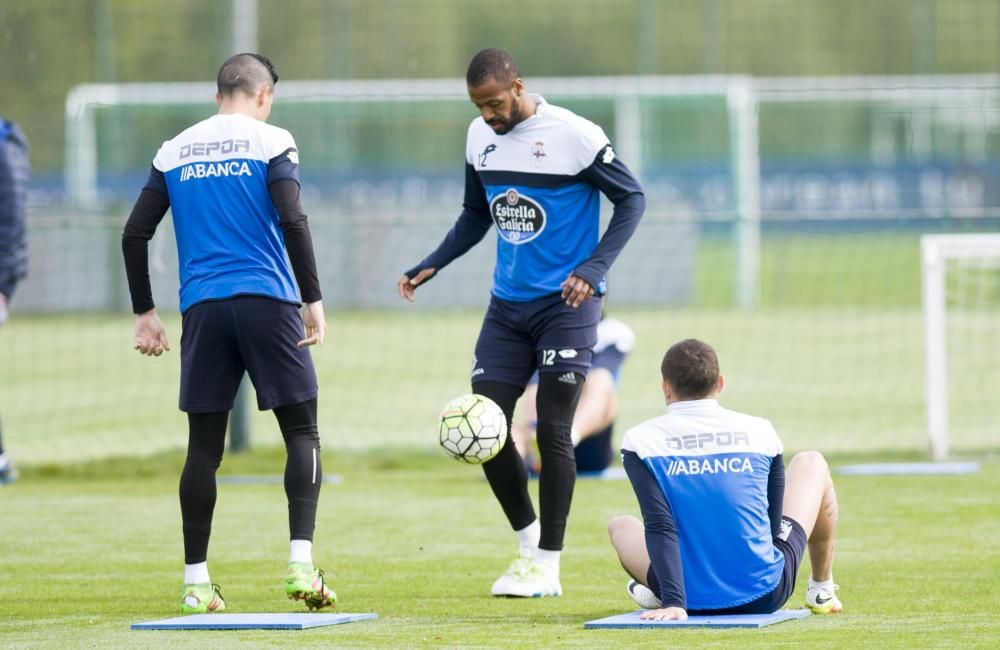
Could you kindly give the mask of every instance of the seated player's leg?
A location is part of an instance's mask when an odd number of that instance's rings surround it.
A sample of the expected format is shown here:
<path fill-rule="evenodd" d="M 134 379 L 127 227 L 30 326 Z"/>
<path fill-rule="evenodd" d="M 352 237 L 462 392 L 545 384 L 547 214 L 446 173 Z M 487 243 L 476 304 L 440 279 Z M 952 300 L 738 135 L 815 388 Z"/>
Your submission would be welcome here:
<path fill-rule="evenodd" d="M 842 605 L 834 592 L 838 588 L 833 583 L 832 568 L 838 518 L 838 502 L 827 462 L 820 452 L 807 451 L 795 454 L 786 472 L 786 482 L 783 506 L 783 516 L 791 519 L 801 525 L 807 537 L 811 568 L 811 573 L 806 598 L 806 605 L 815 613 L 836 613 L 842 611 Z"/>
<path fill-rule="evenodd" d="M 618 406 L 617 392 L 614 376 L 609 369 L 595 366 L 588 373 L 577 407 L 573 423 L 576 465 L 578 473 L 598 473 L 607 468 L 614 456 L 612 445 L 613 423 L 617 416 Z"/>
<path fill-rule="evenodd" d="M 185 560 L 185 576 L 181 607 L 181 613 L 200 613 L 225 610 L 225 604 L 217 587 L 212 585 L 207 566 L 207 553 L 215 504 L 217 498 L 216 473 L 224 454 L 228 411 L 212 413 L 189 414 L 189 445 L 179 487 Z"/>
<path fill-rule="evenodd" d="M 531 455 L 531 451 L 535 436 L 537 421 L 536 399 L 537 393 L 537 381 L 529 382 L 517 403 L 510 429 L 511 436 L 518 452 L 528 464 Z"/>
<path fill-rule="evenodd" d="M 610 464 L 615 456 L 615 452 L 612 445 L 614 429 L 613 424 L 594 435 L 585 438 L 574 448 L 574 452 L 578 476 L 582 474 L 601 474 Z"/>
<path fill-rule="evenodd" d="M 627 515 L 613 517 L 608 525 L 608 533 L 623 568 L 632 577 L 627 586 L 627 593 L 637 604 L 646 609 L 658 609 L 662 605 L 650 583 L 655 583 L 651 568 L 651 562 L 647 550 L 643 523 L 635 517 Z M 655 585 L 656 590 L 660 586 Z"/>
<path fill-rule="evenodd" d="M 613 375 L 607 369 L 594 367 L 588 372 L 573 420 L 573 430 L 576 444 L 607 429 L 614 422 L 618 408 L 617 393 Z"/>

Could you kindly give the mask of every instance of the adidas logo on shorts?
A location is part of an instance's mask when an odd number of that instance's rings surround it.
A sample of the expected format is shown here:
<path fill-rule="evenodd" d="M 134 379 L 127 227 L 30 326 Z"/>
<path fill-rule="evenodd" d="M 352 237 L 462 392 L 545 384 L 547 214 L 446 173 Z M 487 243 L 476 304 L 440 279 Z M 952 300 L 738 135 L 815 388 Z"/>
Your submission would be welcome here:
<path fill-rule="evenodd" d="M 558 381 L 564 383 L 575 385 L 577 384 L 576 375 L 572 372 L 566 372 L 558 377 Z"/>

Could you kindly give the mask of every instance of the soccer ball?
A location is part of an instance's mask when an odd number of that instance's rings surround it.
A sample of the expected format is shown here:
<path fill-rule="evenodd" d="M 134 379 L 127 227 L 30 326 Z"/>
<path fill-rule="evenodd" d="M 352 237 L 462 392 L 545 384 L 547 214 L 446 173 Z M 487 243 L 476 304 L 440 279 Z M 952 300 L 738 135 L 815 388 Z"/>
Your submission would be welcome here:
<path fill-rule="evenodd" d="M 502 410 L 495 402 L 484 396 L 476 394 L 466 394 L 450 400 L 441 412 L 439 420 L 439 442 L 446 452 L 457 460 L 472 464 L 480 464 L 494 458 L 502 448 L 507 439 L 507 425 L 506 418 Z"/>

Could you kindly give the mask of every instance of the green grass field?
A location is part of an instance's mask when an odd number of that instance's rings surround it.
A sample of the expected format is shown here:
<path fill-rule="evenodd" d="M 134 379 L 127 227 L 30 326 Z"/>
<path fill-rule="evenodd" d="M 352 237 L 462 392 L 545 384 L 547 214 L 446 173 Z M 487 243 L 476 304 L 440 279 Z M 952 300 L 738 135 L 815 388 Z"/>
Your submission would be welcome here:
<path fill-rule="evenodd" d="M 637 343 L 624 368 L 621 382 L 619 430 L 662 412 L 658 367 L 667 345 L 689 335 L 703 338 L 717 347 L 727 379 L 726 405 L 770 417 L 790 450 L 815 447 L 827 452 L 922 450 L 926 448 L 922 327 L 918 309 L 847 309 L 817 306 L 741 312 L 730 309 L 620 309 L 613 313 L 636 329 Z M 32 464 L 148 454 L 186 446 L 186 421 L 176 407 L 179 370 L 179 320 L 165 319 L 174 349 L 160 358 L 144 358 L 131 349 L 132 318 L 124 315 L 18 316 L 6 325 L 0 339 L 0 408 L 6 445 L 17 459 Z M 352 311 L 329 313 L 331 328 L 327 344 L 313 352 L 320 378 L 320 427 L 327 444 L 334 449 L 378 449 L 402 445 L 429 449 L 436 445 L 434 419 L 445 401 L 468 390 L 468 366 L 481 318 L 480 312 Z M 996 341 L 995 313 L 969 314 L 965 320 L 983 325 L 983 335 L 956 339 L 951 361 L 960 370 L 951 376 L 952 440 L 957 454 L 1000 448 L 999 410 L 986 387 L 1000 385 L 1000 366 L 986 353 Z M 270 413 L 253 413 L 254 438 L 263 443 L 280 441 Z"/>
<path fill-rule="evenodd" d="M 318 521 L 316 560 L 332 575 L 342 611 L 376 611 L 379 621 L 302 632 L 162 633 L 129 631 L 129 623 L 175 615 L 182 562 L 177 483 L 186 443 L 186 421 L 177 408 L 180 319 L 164 314 L 173 350 L 159 359 L 143 358 L 131 349 L 132 317 L 121 314 L 26 315 L 16 312 L 0 334 L 0 406 L 5 444 L 24 476 L 0 495 L 0 647 L 271 646 L 290 643 L 342 647 L 663 647 L 997 647 L 1000 619 L 991 606 L 998 593 L 1000 521 L 996 498 L 1000 486 L 999 367 L 990 354 L 998 346 L 996 277 L 957 288 L 983 309 L 960 309 L 949 322 L 950 396 L 954 454 L 984 462 L 978 475 L 947 477 L 838 477 L 842 517 L 836 576 L 847 611 L 843 616 L 790 623 L 759 631 L 583 631 L 583 622 L 633 608 L 603 527 L 612 515 L 638 511 L 626 481 L 579 481 L 563 565 L 564 598 L 538 601 L 495 600 L 488 589 L 514 551 L 509 529 L 478 470 L 451 462 L 436 447 L 436 414 L 448 399 L 468 390 L 469 362 L 481 318 L 480 310 L 329 311 L 328 344 L 313 350 L 321 385 L 320 420 L 326 472 L 343 475 L 343 484 L 325 486 Z M 816 447 L 838 462 L 924 458 L 926 443 L 922 329 L 915 236 L 767 237 L 763 251 L 761 309 L 743 312 L 731 308 L 732 258 L 726 241 L 705 242 L 697 261 L 694 307 L 612 308 L 638 335 L 622 374 L 618 431 L 662 412 L 658 367 L 665 348 L 678 339 L 696 335 L 717 347 L 727 379 L 725 405 L 770 417 L 790 452 Z M 211 554 L 213 580 L 221 583 L 231 612 L 295 611 L 280 591 L 286 551 L 286 504 L 280 486 L 221 486 Z M 253 451 L 226 459 L 223 474 L 279 474 L 282 464 L 280 438 L 270 413 L 253 413 Z M 800 605 L 804 574 L 790 606 Z"/>
<path fill-rule="evenodd" d="M 817 617 L 754 631 L 716 630 L 669 631 L 583 630 L 584 621 L 634 609 L 604 528 L 611 515 L 638 512 L 627 481 L 579 480 L 564 554 L 562 598 L 538 600 L 494 599 L 488 595 L 491 582 L 504 569 L 514 548 L 512 536 L 478 469 L 457 464 L 438 453 L 343 453 L 329 445 L 324 452 L 325 471 L 342 475 L 342 484 L 324 486 L 317 528 L 316 560 L 332 577 L 342 612 L 378 612 L 379 620 L 297 632 L 131 632 L 130 623 L 177 615 L 182 559 L 176 485 L 183 456 L 171 452 L 140 461 L 125 460 L 49 469 L 27 469 L 18 483 L 0 490 L 3 527 L 0 549 L 0 647 L 272 647 L 278 645 L 301 647 L 798 647 L 834 648 L 995 647 L 1000 634 L 1000 616 L 992 606 L 998 594 L 1000 520 L 996 510 L 1000 464 L 992 460 L 976 475 L 943 477 L 836 477 L 842 514 L 835 574 L 846 611 L 837 617 Z M 299 611 L 283 594 L 287 510 L 281 487 L 222 485 L 209 556 L 213 580 L 221 584 L 231 613 Z M 223 474 L 277 474 L 283 462 L 281 451 L 260 448 L 249 454 L 225 459 Z M 788 607 L 800 606 L 806 576 L 804 571 Z"/>

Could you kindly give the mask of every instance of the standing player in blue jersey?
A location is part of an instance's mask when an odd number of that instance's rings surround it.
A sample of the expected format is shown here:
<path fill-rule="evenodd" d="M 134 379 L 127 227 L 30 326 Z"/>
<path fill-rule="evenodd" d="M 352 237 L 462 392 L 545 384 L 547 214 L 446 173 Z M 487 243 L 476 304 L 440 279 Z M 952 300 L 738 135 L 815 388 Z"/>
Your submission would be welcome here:
<path fill-rule="evenodd" d="M 189 450 L 179 484 L 185 559 L 181 612 L 196 613 L 226 609 L 218 587 L 211 582 L 207 565 L 207 552 L 216 497 L 215 474 L 223 456 L 228 416 L 244 371 L 255 385 L 259 409 L 273 409 L 288 451 L 283 484 L 288 498 L 291 547 L 285 588 L 288 597 L 303 600 L 311 610 L 332 606 L 336 598 L 312 562 L 312 540 L 322 476 L 317 418 L 317 381 L 308 346 L 323 342 L 326 326 L 311 237 L 299 196 L 298 150 L 290 133 L 267 123 L 278 77 L 269 59 L 257 54 L 238 54 L 225 61 L 217 76 L 219 113 L 198 123 L 163 144 L 153 162 L 151 172 L 124 228 L 122 245 L 133 308 L 136 315 L 134 346 L 143 355 L 158 356 L 171 349 L 154 305 L 148 274 L 148 242 L 168 208 L 172 211 L 179 261 L 182 322 L 180 408 L 189 415 Z"/>
<path fill-rule="evenodd" d="M 519 553 L 507 570 L 492 586 L 492 595 L 530 597 L 562 595 L 558 566 L 576 477 L 571 430 L 576 405 L 591 360 L 600 313 L 599 295 L 605 292 L 605 274 L 634 231 L 646 206 L 640 185 L 616 155 L 601 128 L 567 110 L 548 104 L 541 96 L 527 93 L 514 60 L 506 51 L 487 48 L 473 57 L 466 75 L 469 97 L 480 112 L 467 131 L 464 210 L 438 248 L 398 280 L 400 296 L 412 302 L 416 289 L 481 240 L 492 225 L 497 229 L 497 256 L 491 300 L 476 344 L 471 378 L 473 391 L 495 400 L 511 422 L 515 403 L 535 369 L 539 370 L 537 435 L 542 464 L 539 486 L 540 520 L 528 492 L 526 470 L 511 438 L 496 457 L 483 465 L 486 477 L 518 539 Z M 614 213 L 603 237 L 599 231 L 599 192 L 614 203 Z"/>
<path fill-rule="evenodd" d="M 641 507 L 643 523 L 631 516 L 616 517 L 608 524 L 611 540 L 626 571 L 633 579 L 628 586 L 629 595 L 647 610 L 640 618 L 652 620 L 685 620 L 688 615 L 767 614 L 780 609 L 793 592 L 797 570 L 808 544 L 811 567 L 805 605 L 815 613 L 830 614 L 842 611 L 832 573 L 838 513 L 837 498 L 827 463 L 819 451 L 796 453 L 785 473 L 781 440 L 768 420 L 725 409 L 716 401 L 724 386 L 715 351 L 703 341 L 688 339 L 671 346 L 661 364 L 662 388 L 668 407 L 667 413 L 626 431 L 622 444 L 623 463 Z"/>

